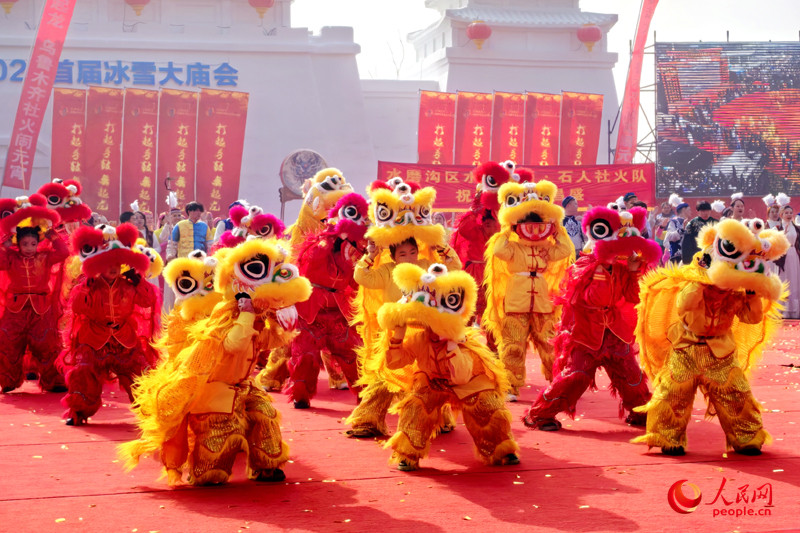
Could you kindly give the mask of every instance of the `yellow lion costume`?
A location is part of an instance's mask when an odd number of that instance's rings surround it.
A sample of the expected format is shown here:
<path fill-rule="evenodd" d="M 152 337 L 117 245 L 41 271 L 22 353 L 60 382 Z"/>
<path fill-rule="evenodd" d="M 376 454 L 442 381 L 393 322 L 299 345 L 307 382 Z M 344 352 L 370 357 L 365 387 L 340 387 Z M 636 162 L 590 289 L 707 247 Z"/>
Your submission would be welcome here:
<path fill-rule="evenodd" d="M 285 478 L 280 468 L 288 459 L 288 446 L 281 440 L 279 416 L 268 395 L 253 383 L 250 377 L 255 361 L 254 345 L 258 335 L 261 342 L 286 341 L 286 331 L 265 320 L 257 321 L 257 317 L 276 312 L 290 330 L 293 326 L 287 317 L 296 316 L 294 304 L 309 298 L 311 291 L 310 282 L 298 274 L 295 266 L 284 262 L 287 252 L 272 241 L 250 240 L 228 250 L 218 259 L 214 287 L 222 297 L 209 316 L 190 326 L 187 346 L 170 361 L 166 361 L 136 381 L 134 409 L 142 435 L 139 439 L 120 446 L 119 451 L 129 469 L 135 467 L 141 455 L 158 452 L 170 484 L 180 484 L 184 471 L 188 471 L 188 483 L 196 485 L 224 483 L 229 477 L 237 454 L 241 451 L 247 452 L 247 477 L 259 481 L 279 481 Z M 258 332 L 258 323 L 266 324 L 262 331 Z"/>
<path fill-rule="evenodd" d="M 686 430 L 698 386 L 708 401 L 707 417 L 718 416 L 727 441 L 728 448 L 745 455 L 757 455 L 770 438 L 763 428 L 759 405 L 753 396 L 747 378 L 782 319 L 780 312 L 787 292 L 777 275 L 768 273 L 766 262 L 775 260 L 786 254 L 789 244 L 783 233 L 775 230 L 762 231 L 756 236 L 740 221 L 727 219 L 715 225 L 705 227 L 697 238 L 701 250 L 687 266 L 662 268 L 645 276 L 640 285 L 639 321 L 636 332 L 643 368 L 655 383 L 651 402 L 635 410 L 647 413 L 647 434 L 632 441 L 660 448 L 666 455 L 684 455 L 687 444 Z"/>
<path fill-rule="evenodd" d="M 389 434 L 384 420 L 396 393 L 406 389 L 412 380 L 413 372 L 409 369 L 388 369 L 376 346 L 380 329 L 377 319 L 378 311 L 383 303 L 397 301 L 401 296 L 401 291 L 393 281 L 392 272 L 397 264 L 392 256 L 392 250 L 404 243 L 413 242 L 417 252 L 416 265 L 426 269 L 433 263 L 442 263 L 452 270 L 460 270 L 461 264 L 457 254 L 448 246 L 445 228 L 432 222 L 432 211 L 437 191 L 431 187 L 421 188 L 418 184 L 404 181 L 400 178 L 393 178 L 387 182 L 375 181 L 369 188 L 371 226 L 365 237 L 374 243 L 375 252 L 364 257 L 357 263 L 353 278 L 360 285 L 354 301 L 354 323 L 364 343 L 359 352 L 360 385 L 365 386 L 360 395 L 361 401 L 346 422 L 351 425 L 350 435 L 354 437 L 369 437 Z M 445 431 L 455 426 L 452 415 L 448 413 Z"/>
<path fill-rule="evenodd" d="M 535 346 L 541 360 L 542 372 L 548 381 L 552 381 L 553 348 L 550 343 L 557 318 L 557 309 L 551 300 L 569 265 L 574 262 L 575 254 L 574 247 L 562 223 L 565 211 L 554 202 L 558 187 L 551 182 L 543 180 L 538 182 L 506 183 L 499 190 L 500 209 L 497 216 L 502 228 L 488 240 L 485 252 L 486 264 L 484 282 L 486 289 L 486 308 L 481 324 L 497 343 L 500 357 L 506 367 L 511 385 L 509 400 L 516 401 L 520 388 L 525 384 L 525 361 L 529 340 Z"/>
<path fill-rule="evenodd" d="M 330 211 L 342 197 L 353 191 L 352 187 L 346 180 L 341 171 L 335 168 L 326 168 L 316 173 L 314 177 L 307 181 L 303 188 L 304 192 L 303 202 L 296 222 L 287 229 L 286 233 L 289 237 L 290 245 L 290 259 L 292 261 L 307 235 L 323 230 Z M 291 356 L 288 347 L 281 347 L 270 352 L 264 368 L 259 374 L 257 379 L 260 384 L 269 390 L 280 390 L 289 375 L 287 364 Z M 333 367 L 327 354 L 323 353 L 322 359 L 329 376 L 329 381 L 332 388 L 346 388 L 347 384 L 343 375 L 337 368 Z"/>
<path fill-rule="evenodd" d="M 462 411 L 466 426 L 473 439 L 477 457 L 487 464 L 517 464 L 519 449 L 511 432 L 511 414 L 504 403 L 508 383 L 502 365 L 487 347 L 476 330 L 467 325 L 474 313 L 477 297 L 477 286 L 471 275 L 462 271 L 449 272 L 444 265 L 434 264 L 426 270 L 414 264 L 400 264 L 393 270 L 393 279 L 404 295 L 398 303 L 384 303 L 378 312 L 378 321 L 382 329 L 377 348 L 389 369 L 411 368 L 414 378 L 405 390 L 409 393 L 392 409 L 400 414 L 397 433 L 384 445 L 393 449 L 392 461 L 398 463 L 398 470 L 417 470 L 420 459 L 427 455 L 431 441 L 441 423 L 442 409 L 447 403 Z"/>

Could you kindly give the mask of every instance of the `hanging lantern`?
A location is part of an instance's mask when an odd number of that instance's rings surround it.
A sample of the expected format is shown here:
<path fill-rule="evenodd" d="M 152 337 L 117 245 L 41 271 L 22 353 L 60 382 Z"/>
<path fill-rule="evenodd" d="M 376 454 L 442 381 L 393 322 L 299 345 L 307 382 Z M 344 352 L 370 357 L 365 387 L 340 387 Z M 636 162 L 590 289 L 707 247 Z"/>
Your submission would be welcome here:
<path fill-rule="evenodd" d="M 468 38 L 474 41 L 478 49 L 481 49 L 483 44 L 492 34 L 492 28 L 482 20 L 475 20 L 467 28 L 467 34 Z"/>
<path fill-rule="evenodd" d="M 18 0 L 3 0 L 0 4 L 4 10 L 6 15 L 9 15 L 13 6 Z"/>
<path fill-rule="evenodd" d="M 135 12 L 137 16 L 140 16 L 142 12 L 145 5 L 149 4 L 150 0 L 125 0 L 126 3 L 132 7 Z"/>
<path fill-rule="evenodd" d="M 578 29 L 577 36 L 582 43 L 586 45 L 587 49 L 591 52 L 595 44 L 603 38 L 603 32 L 599 26 L 592 24 L 586 24 Z"/>
<path fill-rule="evenodd" d="M 249 4 L 256 10 L 262 20 L 265 14 L 269 8 L 273 7 L 275 0 L 248 0 Z"/>

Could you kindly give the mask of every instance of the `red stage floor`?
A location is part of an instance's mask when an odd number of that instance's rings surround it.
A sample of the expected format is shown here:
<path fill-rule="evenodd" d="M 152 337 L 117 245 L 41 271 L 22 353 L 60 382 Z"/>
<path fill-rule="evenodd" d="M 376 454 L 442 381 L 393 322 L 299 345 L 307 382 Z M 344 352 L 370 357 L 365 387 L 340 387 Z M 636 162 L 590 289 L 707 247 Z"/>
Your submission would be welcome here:
<path fill-rule="evenodd" d="M 668 458 L 627 441 L 641 432 L 617 419 L 617 402 L 605 391 L 606 375 L 599 378 L 600 391 L 586 394 L 578 406 L 579 417 L 558 433 L 529 432 L 518 419 L 544 381 L 531 371 L 531 385 L 513 407 L 516 435 L 522 448 L 522 464 L 514 467 L 483 467 L 474 460 L 469 437 L 463 425 L 436 440 L 422 470 L 411 474 L 400 473 L 387 464 L 389 454 L 374 441 L 356 441 L 343 437 L 343 420 L 355 402 L 348 391 L 325 391 L 307 411 L 294 411 L 281 394 L 273 396 L 283 413 L 284 437 L 292 447 L 293 463 L 286 465 L 287 482 L 276 485 L 257 484 L 244 479 L 243 464 L 238 464 L 233 481 L 223 487 L 169 489 L 159 478 L 159 465 L 148 459 L 131 474 L 124 474 L 113 450 L 117 444 L 135 437 L 132 418 L 120 393 L 107 389 L 105 406 L 87 427 L 75 428 L 64 426 L 57 395 L 43 395 L 31 384 L 0 399 L 0 469 L 3 485 L 0 495 L 0 531 L 163 531 L 428 531 L 676 531 L 694 528 L 705 532 L 799 530 L 800 456 L 793 446 L 800 438 L 798 348 L 800 329 L 794 324 L 786 326 L 772 349 L 767 353 L 753 381 L 754 392 L 765 408 L 764 420 L 775 441 L 762 456 L 751 458 L 724 453 L 724 438 L 717 421 L 704 421 L 704 404 L 699 396 L 689 434 L 689 453 L 683 458 Z M 679 515 L 667 502 L 668 488 L 681 479 L 694 484 L 702 493 L 702 501 L 693 513 Z M 691 498 L 693 490 L 687 485 L 683 492 Z M 773 499 L 770 507 L 766 498 L 769 488 Z"/>

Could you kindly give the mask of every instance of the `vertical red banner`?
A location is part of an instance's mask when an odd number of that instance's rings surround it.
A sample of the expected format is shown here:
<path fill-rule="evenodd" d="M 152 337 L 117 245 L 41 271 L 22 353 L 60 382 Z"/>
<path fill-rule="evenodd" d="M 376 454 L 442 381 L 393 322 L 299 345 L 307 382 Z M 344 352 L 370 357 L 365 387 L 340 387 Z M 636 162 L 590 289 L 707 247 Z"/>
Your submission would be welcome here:
<path fill-rule="evenodd" d="M 28 70 L 24 80 L 6 157 L 2 185 L 23 189 L 29 189 L 38 138 L 54 82 L 61 53 L 74 8 L 76 0 L 46 0 L 28 65 Z"/>
<path fill-rule="evenodd" d="M 430 91 L 421 91 L 418 128 L 418 162 L 422 164 L 453 164 L 455 131 L 455 118 L 456 98 L 455 94 Z"/>
<path fill-rule="evenodd" d="M 55 88 L 53 98 L 51 149 L 51 174 L 52 178 L 71 179 L 79 181 L 84 180 L 84 163 L 86 112 L 86 90 L 74 89 Z"/>
<path fill-rule="evenodd" d="M 561 95 L 540 93 L 526 93 L 525 108 L 525 129 L 524 133 L 525 145 L 523 157 L 523 164 L 530 166 L 552 166 L 558 164 L 558 150 L 561 113 Z"/>
<path fill-rule="evenodd" d="M 635 41 L 628 72 L 620 117 L 620 126 L 617 139 L 614 163 L 619 164 L 626 164 L 632 161 L 637 145 L 641 74 L 644 50 L 650 25 L 658 0 L 643 0 L 636 33 Z"/>
<path fill-rule="evenodd" d="M 485 161 L 489 160 L 491 139 L 492 105 L 493 99 L 491 94 L 468 92 L 458 92 L 456 101 L 455 142 L 455 150 L 454 163 L 458 165 L 478 165 Z"/>
<path fill-rule="evenodd" d="M 85 157 L 85 177 L 82 195 L 85 201 L 97 212 L 105 216 L 110 220 L 117 220 L 120 210 L 120 195 L 121 147 L 124 92 L 122 89 L 92 87 L 88 90 Z"/>
<path fill-rule="evenodd" d="M 197 166 L 196 179 L 197 199 L 215 216 L 227 216 L 228 205 L 238 198 L 241 167 L 249 96 L 247 93 L 215 90 L 203 90 L 200 95 L 198 116 L 197 139 Z"/>
<path fill-rule="evenodd" d="M 156 146 L 158 135 L 158 117 L 159 95 L 158 91 L 127 88 L 125 94 L 123 135 L 121 195 L 123 211 L 127 211 L 131 202 L 138 201 L 139 210 L 151 212 L 158 216 L 156 200 Z"/>
<path fill-rule="evenodd" d="M 603 95 L 568 92 L 562 92 L 562 103 L 559 154 L 559 165 L 592 165 L 596 164 L 602 121 L 603 101 Z"/>
<path fill-rule="evenodd" d="M 171 89 L 162 89 L 160 97 L 158 132 L 158 159 L 159 187 L 168 177 L 171 188 L 175 192 L 181 208 L 187 203 L 195 199 L 195 160 L 198 93 Z"/>
<path fill-rule="evenodd" d="M 521 163 L 523 154 L 524 138 L 525 104 L 525 95 L 515 93 L 495 92 L 493 98 L 492 130 L 491 145 L 491 160 L 496 161 L 510 160 Z"/>

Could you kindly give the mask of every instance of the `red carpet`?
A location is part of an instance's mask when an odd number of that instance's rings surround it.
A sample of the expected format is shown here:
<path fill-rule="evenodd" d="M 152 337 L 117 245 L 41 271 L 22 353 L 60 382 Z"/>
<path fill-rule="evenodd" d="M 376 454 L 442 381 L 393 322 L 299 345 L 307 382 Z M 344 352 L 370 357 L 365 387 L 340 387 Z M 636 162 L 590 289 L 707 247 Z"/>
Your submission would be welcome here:
<path fill-rule="evenodd" d="M 41 394 L 31 383 L 0 399 L 0 474 L 0 531 L 165 531 L 426 531 L 673 531 L 694 528 L 703 531 L 757 531 L 798 530 L 797 500 L 800 495 L 800 455 L 793 445 L 800 438 L 798 395 L 800 329 L 794 324 L 785 327 L 773 348 L 765 356 L 752 384 L 756 396 L 763 404 L 765 425 L 776 441 L 759 457 L 724 456 L 724 438 L 717 421 L 704 421 L 704 403 L 698 397 L 686 457 L 668 458 L 627 441 L 641 432 L 617 419 L 617 402 L 604 389 L 609 380 L 600 375 L 601 391 L 586 394 L 578 405 L 578 420 L 565 422 L 562 432 L 548 433 L 527 431 L 518 419 L 544 382 L 529 364 L 532 384 L 512 410 L 517 418 L 514 431 L 522 448 L 522 464 L 514 467 L 483 467 L 473 458 L 470 438 L 461 424 L 455 432 L 437 438 L 421 472 L 402 474 L 386 464 L 389 454 L 373 441 L 356 441 L 344 438 L 342 421 L 355 402 L 348 391 L 323 391 L 310 410 L 295 411 L 280 394 L 273 395 L 283 414 L 284 437 L 291 445 L 294 462 L 286 466 L 287 482 L 274 486 L 246 481 L 242 463 L 238 464 L 233 481 L 224 487 L 169 489 L 159 478 L 159 465 L 148 459 L 131 474 L 124 474 L 115 456 L 115 444 L 135 437 L 131 416 L 121 393 L 107 388 L 105 405 L 85 428 L 65 427 L 57 395 Z M 688 480 L 682 492 L 692 498 L 691 482 L 702 492 L 701 501 L 694 512 L 679 515 L 667 502 L 668 489 L 678 480 Z M 771 485 L 772 506 L 764 504 Z M 713 516 L 725 511 L 733 516 Z"/>

